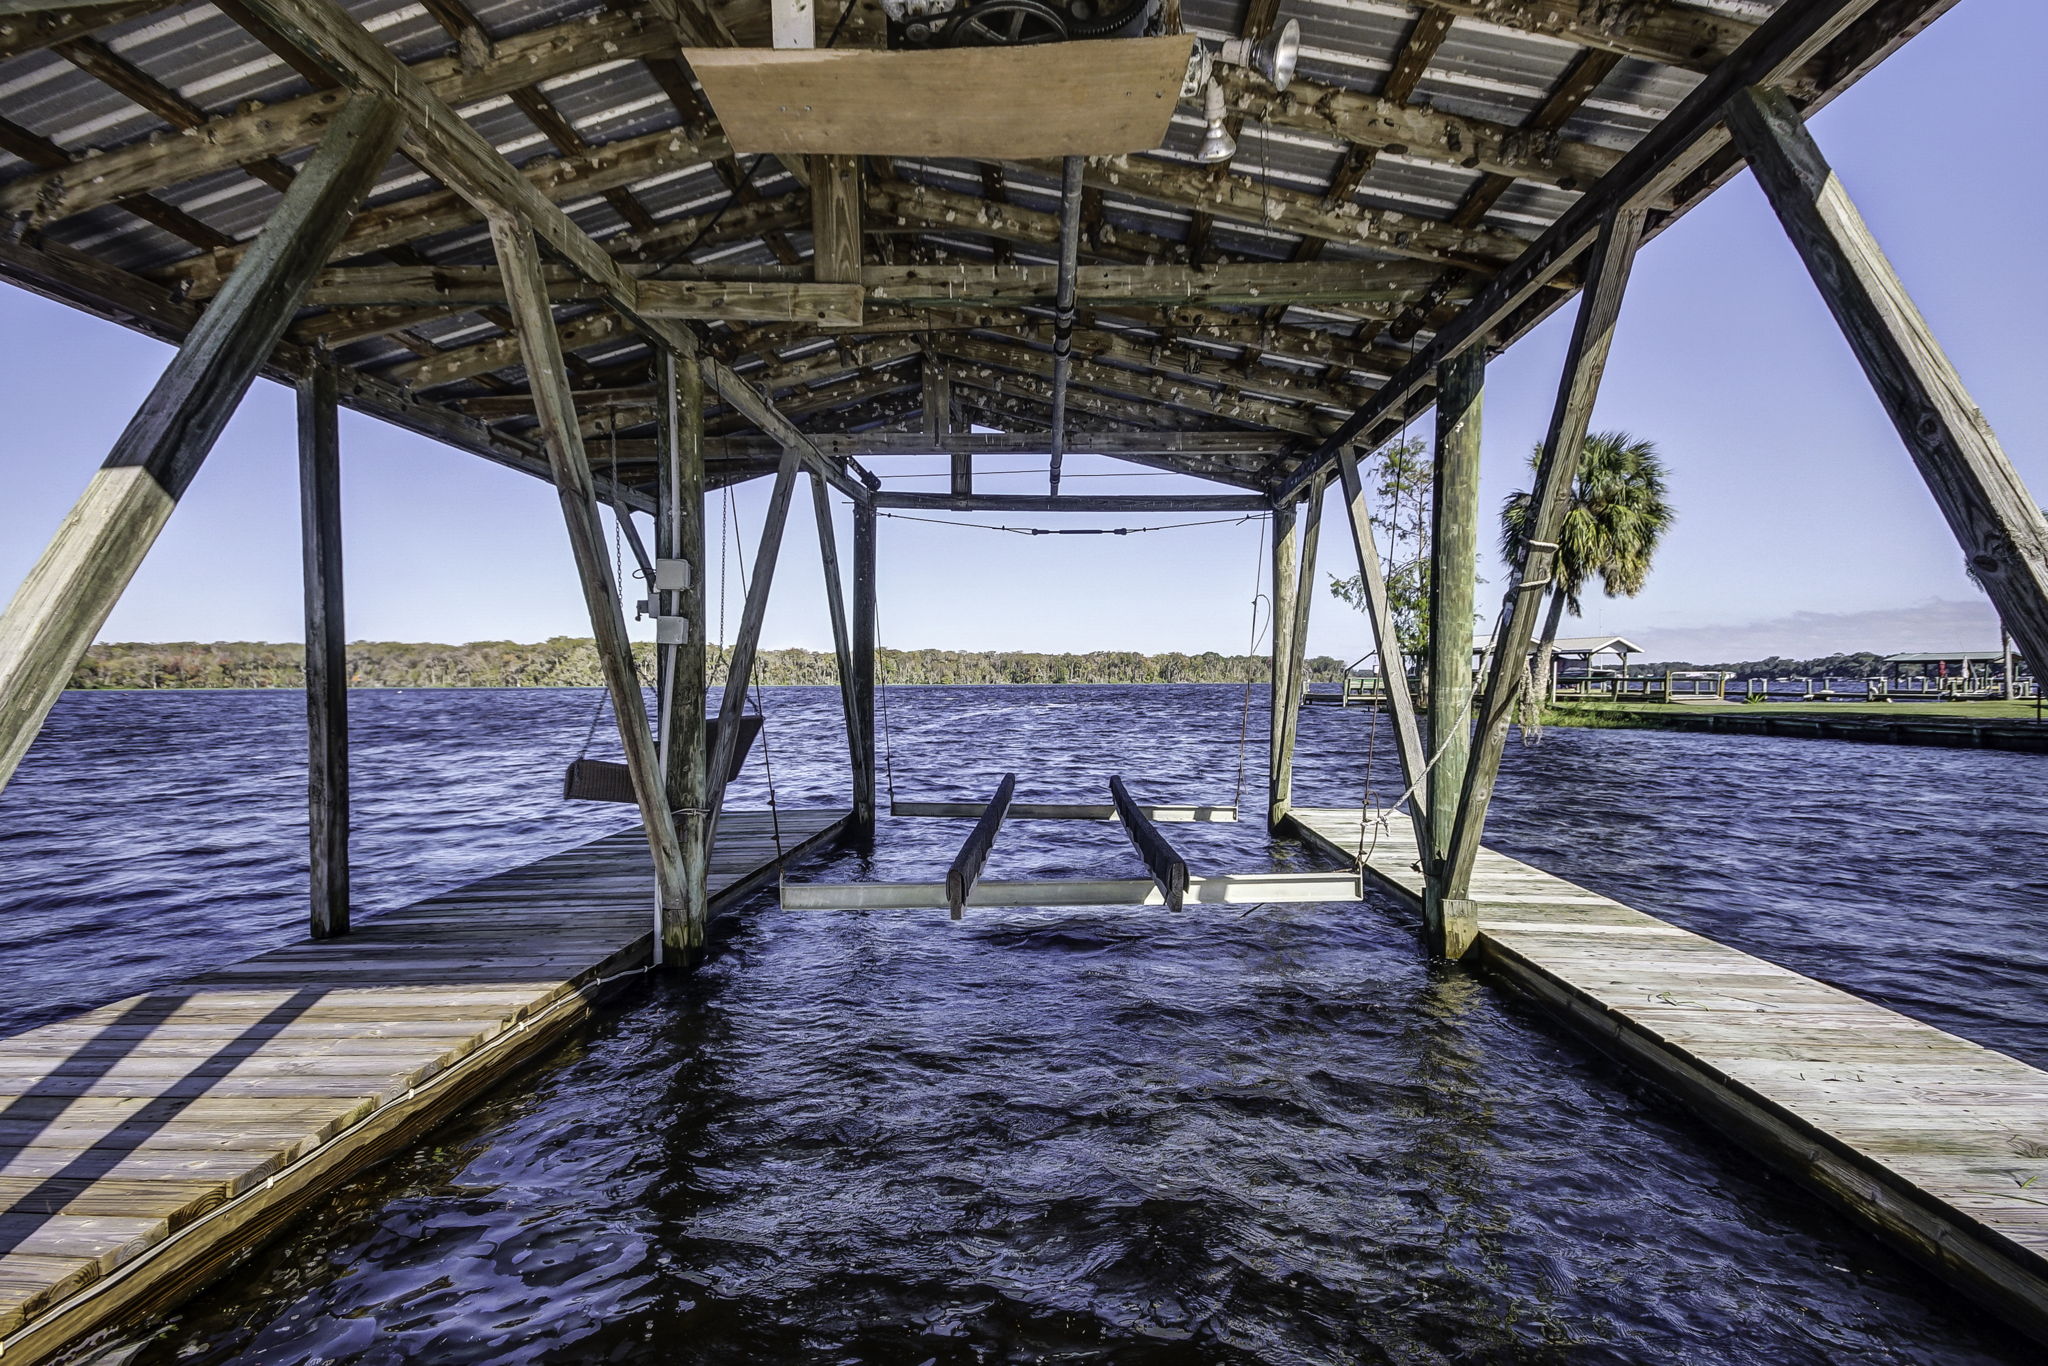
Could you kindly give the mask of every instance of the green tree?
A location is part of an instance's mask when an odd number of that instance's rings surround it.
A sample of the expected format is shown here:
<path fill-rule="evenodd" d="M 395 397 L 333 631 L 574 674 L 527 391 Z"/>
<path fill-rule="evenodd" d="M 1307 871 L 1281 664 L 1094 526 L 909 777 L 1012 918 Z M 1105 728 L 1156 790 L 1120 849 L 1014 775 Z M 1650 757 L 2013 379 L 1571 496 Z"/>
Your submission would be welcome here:
<path fill-rule="evenodd" d="M 1657 547 L 1676 516 L 1665 496 L 1665 467 L 1654 443 L 1621 430 L 1588 434 L 1558 543 L 1552 589 L 1532 671 L 1549 693 L 1552 653 L 1563 613 L 1582 615 L 1581 594 L 1596 574 L 1606 597 L 1633 597 L 1643 589 Z M 1526 491 L 1509 494 L 1501 509 L 1501 553 L 1510 564 L 1521 564 L 1532 511 L 1532 495 Z M 1541 445 L 1532 452 L 1531 468 L 1541 464 Z"/>
<path fill-rule="evenodd" d="M 1382 559 L 1390 612 L 1403 661 L 1382 661 L 1382 671 L 1393 665 L 1418 671 L 1428 651 L 1430 632 L 1428 607 L 1430 586 L 1430 503 L 1435 468 L 1429 445 L 1419 438 L 1384 445 L 1363 463 L 1361 474 L 1374 493 L 1369 514 Z M 1362 612 L 1368 609 L 1361 574 L 1344 577 L 1331 576 L 1329 586 L 1333 595 Z"/>

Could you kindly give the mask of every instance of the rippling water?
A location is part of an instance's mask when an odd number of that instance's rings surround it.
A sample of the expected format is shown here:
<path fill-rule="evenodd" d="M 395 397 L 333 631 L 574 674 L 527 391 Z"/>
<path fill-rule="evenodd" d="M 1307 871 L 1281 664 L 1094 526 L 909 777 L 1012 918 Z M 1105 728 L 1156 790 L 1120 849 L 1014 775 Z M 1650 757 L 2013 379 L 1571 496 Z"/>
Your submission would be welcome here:
<path fill-rule="evenodd" d="M 1397 1362 L 1978 1363 L 2040 1359 L 1677 1110 L 1463 971 L 1419 963 L 1405 915 L 1386 906 L 1292 906 L 1211 913 L 1116 909 L 794 917 L 767 896 L 726 921 L 702 970 L 641 987 L 580 1038 L 395 1161 L 369 1174 L 173 1317 L 77 1355 L 105 1362 Z M 1556 729 L 1511 755 L 1489 840 L 1596 888 L 2038 1063 L 2048 1063 L 2038 852 L 2048 813 L 2040 756 L 1756 737 Z M 304 860 L 298 694 L 68 694 L 0 810 L 0 1031 L 10 1031 L 299 937 Z M 554 785 L 591 717 L 588 692 L 357 693 L 357 887 L 368 907 L 388 906 L 619 827 L 620 809 L 563 804 Z M 904 797 L 982 795 L 1014 768 L 1021 799 L 1099 798 L 1114 771 L 1152 800 L 1228 801 L 1236 789 L 1241 692 L 1220 687 L 891 689 L 894 784 Z M 1369 712 L 1316 708 L 1304 714 L 1298 800 L 1336 805 L 1398 792 L 1387 735 Z M 846 787 L 835 693 L 769 690 L 774 787 L 791 804 L 834 802 Z M 1137 873 L 1116 829 L 1031 822 L 1005 828 L 989 876 Z M 935 878 L 962 832 L 958 822 L 885 820 L 874 850 L 838 852 L 811 877 Z M 1308 864 L 1250 824 L 1179 828 L 1197 870 Z M 1255 698 L 1245 791 L 1260 800 L 1262 694 Z M 758 805 L 766 785 L 758 756 L 735 798 Z"/>

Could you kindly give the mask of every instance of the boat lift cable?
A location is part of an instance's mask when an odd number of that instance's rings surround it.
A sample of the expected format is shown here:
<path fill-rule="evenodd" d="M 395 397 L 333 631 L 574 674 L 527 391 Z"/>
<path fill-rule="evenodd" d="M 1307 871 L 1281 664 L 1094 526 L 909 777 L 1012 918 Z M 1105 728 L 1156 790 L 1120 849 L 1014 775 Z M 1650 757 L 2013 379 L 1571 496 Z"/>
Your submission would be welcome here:
<path fill-rule="evenodd" d="M 1054 322 L 1053 379 L 1049 472 L 1050 493 L 1057 496 L 1061 479 L 1061 467 L 1065 450 L 1067 399 L 1071 363 L 1072 333 L 1076 316 L 1076 286 L 1085 158 L 1070 155 L 1063 160 L 1059 263 Z"/>
<path fill-rule="evenodd" d="M 1248 513 L 1238 517 L 1136 527 L 1092 528 L 1047 528 L 1019 527 L 925 517 L 883 511 L 875 514 L 880 517 L 1028 536 L 1115 535 L 1119 536 L 1176 530 L 1215 525 L 1240 525 L 1246 522 L 1263 519 L 1263 513 Z"/>

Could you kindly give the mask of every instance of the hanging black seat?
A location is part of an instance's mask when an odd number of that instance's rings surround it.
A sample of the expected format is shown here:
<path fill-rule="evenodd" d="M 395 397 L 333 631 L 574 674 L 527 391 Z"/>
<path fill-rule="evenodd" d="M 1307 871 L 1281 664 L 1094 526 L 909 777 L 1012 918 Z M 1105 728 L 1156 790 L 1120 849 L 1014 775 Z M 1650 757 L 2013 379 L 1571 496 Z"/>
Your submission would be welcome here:
<path fill-rule="evenodd" d="M 636 799 L 628 767 L 623 763 L 579 757 L 567 766 L 563 794 L 566 799 L 603 801 L 632 804 Z M 730 782 L 736 779 L 761 729 L 763 718 L 757 714 L 744 714 L 739 719 L 738 739 L 726 781 Z M 706 721 L 706 754 L 715 752 L 720 718 L 713 717 Z"/>

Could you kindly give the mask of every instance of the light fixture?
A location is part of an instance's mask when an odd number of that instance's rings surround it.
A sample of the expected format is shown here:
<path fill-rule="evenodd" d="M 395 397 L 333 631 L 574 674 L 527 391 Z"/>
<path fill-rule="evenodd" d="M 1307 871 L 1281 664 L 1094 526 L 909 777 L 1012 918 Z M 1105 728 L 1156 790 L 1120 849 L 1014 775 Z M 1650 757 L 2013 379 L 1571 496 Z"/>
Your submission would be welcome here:
<path fill-rule="evenodd" d="M 1205 133 L 1195 160 L 1203 164 L 1216 164 L 1230 161 L 1237 154 L 1237 142 L 1226 127 L 1224 97 L 1220 84 L 1212 78 L 1205 84 Z"/>
<path fill-rule="evenodd" d="M 1249 67 L 1259 72 L 1276 90 L 1284 91 L 1292 81 L 1298 63 L 1301 41 L 1300 22 L 1290 18 L 1264 39 L 1236 38 L 1225 41 L 1216 55 L 1218 60 L 1228 64 Z"/>

